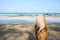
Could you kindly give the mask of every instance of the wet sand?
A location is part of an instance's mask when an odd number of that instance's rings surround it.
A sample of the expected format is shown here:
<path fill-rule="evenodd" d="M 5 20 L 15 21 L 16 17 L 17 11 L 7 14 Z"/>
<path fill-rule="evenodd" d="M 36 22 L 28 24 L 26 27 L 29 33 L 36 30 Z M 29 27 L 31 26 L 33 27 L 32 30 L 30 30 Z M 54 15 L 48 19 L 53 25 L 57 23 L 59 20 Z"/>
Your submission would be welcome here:
<path fill-rule="evenodd" d="M 20 24 L 16 24 L 12 25 L 14 24 L 8 25 L 10 24 L 6 24 L 4 25 L 0 25 L 0 40 L 35 40 L 35 36 L 34 31 L 35 33 L 34 29 L 35 30 L 34 24 L 24 24 L 26 25 Z M 60 40 L 60 23 L 54 24 L 56 23 L 52 24 L 47 24 L 49 34 L 48 35 L 48 40 Z"/>

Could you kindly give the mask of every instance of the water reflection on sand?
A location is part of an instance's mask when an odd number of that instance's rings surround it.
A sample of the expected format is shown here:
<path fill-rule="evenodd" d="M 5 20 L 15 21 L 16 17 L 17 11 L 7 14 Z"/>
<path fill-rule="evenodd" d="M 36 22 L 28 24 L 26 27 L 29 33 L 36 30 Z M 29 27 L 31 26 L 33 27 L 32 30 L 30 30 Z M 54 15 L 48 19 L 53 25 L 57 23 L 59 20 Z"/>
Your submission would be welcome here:
<path fill-rule="evenodd" d="M 35 19 L 37 18 L 33 17 L 1 17 L 0 15 L 0 24 L 26 24 L 31 23 L 35 23 L 36 20 Z M 60 18 L 53 17 L 55 18 L 50 17 L 46 17 L 46 22 L 47 24 L 52 23 L 60 23 Z"/>

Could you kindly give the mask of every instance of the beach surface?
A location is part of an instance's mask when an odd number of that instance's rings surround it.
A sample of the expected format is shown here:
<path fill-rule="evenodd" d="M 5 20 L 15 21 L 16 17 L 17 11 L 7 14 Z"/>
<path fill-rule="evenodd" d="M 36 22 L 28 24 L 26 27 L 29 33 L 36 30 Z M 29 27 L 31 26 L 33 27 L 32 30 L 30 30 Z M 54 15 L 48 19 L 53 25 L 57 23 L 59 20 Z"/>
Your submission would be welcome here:
<path fill-rule="evenodd" d="M 35 29 L 34 24 L 24 24 L 26 25 L 22 24 L 3 24 L 1 25 L 0 26 L 0 40 L 35 40 Z M 49 24 L 47 25 L 49 34 L 48 35 L 48 40 L 60 40 L 60 23 L 56 23 L 52 24 Z"/>
<path fill-rule="evenodd" d="M 23 18 L 23 20 L 21 20 L 22 18 L 19 18 L 19 17 L 15 17 L 15 18 L 14 17 L 10 17 L 11 18 L 7 17 L 4 19 L 4 17 L 2 18 L 2 17 L 0 17 L 0 40 L 35 40 L 35 26 L 34 25 L 35 25 L 35 20 L 33 18 L 32 19 L 28 17 L 26 18 L 26 17 Z M 60 40 L 60 17 L 58 18 L 57 17 L 50 17 L 50 18 L 48 18 L 48 20 L 46 20 L 47 21 L 47 27 L 48 27 L 48 40 Z M 16 18 L 17 18 L 17 21 Z M 12 21 L 9 21 L 12 20 Z M 27 20 L 29 20 L 27 21 Z M 19 21 L 21 21 L 19 22 Z M 11 23 L 9 24 L 9 23 Z M 13 18 L 14 18 L 14 19 Z M 25 18 L 25 19 L 24 19 Z M 28 19 L 27 18 L 28 18 Z M 51 18 L 52 18 L 52 19 Z M 26 19 L 27 19 L 27 20 Z"/>

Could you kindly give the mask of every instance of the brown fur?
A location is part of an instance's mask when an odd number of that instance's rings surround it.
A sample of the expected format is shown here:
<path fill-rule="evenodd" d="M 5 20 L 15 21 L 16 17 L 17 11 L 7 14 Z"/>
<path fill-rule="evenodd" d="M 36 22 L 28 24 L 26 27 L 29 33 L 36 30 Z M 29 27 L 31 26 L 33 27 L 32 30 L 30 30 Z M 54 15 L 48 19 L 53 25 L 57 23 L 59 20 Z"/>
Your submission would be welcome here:
<path fill-rule="evenodd" d="M 40 16 L 39 18 L 37 18 L 35 26 L 36 31 L 35 29 L 35 32 L 36 36 L 36 40 L 40 40 L 45 39 L 43 40 L 48 40 L 48 32 L 45 20 L 45 16 L 44 15 Z M 38 31 L 40 29 L 38 28 L 40 24 L 39 22 L 41 21 L 44 28 L 42 30 Z"/>

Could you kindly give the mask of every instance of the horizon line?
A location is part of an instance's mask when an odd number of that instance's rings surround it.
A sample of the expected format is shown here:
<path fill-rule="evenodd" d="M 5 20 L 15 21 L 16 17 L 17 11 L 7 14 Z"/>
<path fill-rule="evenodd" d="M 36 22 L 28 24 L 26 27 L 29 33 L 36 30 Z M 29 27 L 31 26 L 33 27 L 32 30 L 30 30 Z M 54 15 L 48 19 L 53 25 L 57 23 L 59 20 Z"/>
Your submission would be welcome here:
<path fill-rule="evenodd" d="M 0 14 L 60 14 L 60 12 L 0 12 Z"/>

